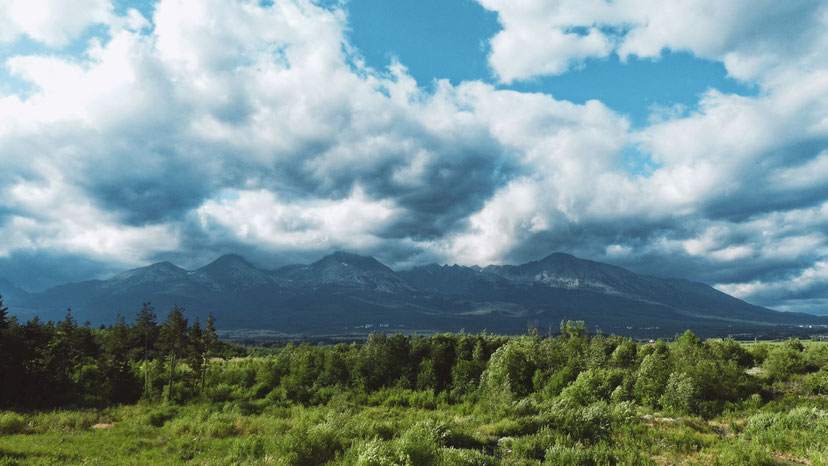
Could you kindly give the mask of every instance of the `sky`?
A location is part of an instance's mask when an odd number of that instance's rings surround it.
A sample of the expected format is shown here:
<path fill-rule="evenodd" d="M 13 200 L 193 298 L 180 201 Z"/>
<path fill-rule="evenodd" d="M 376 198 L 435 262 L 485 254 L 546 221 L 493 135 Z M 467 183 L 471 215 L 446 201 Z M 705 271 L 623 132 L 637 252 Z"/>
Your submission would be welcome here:
<path fill-rule="evenodd" d="M 651 0 L 156 0 L 0 0 L 0 275 L 32 292 L 66 282 L 97 278 L 165 259 L 192 269 L 227 253 L 239 253 L 261 268 L 313 261 L 337 249 L 370 255 L 398 270 L 429 263 L 488 264 L 522 263 L 560 251 L 650 274 L 702 281 L 753 303 L 785 311 L 828 312 L 828 2 L 814 0 L 690 0 L 676 3 Z"/>

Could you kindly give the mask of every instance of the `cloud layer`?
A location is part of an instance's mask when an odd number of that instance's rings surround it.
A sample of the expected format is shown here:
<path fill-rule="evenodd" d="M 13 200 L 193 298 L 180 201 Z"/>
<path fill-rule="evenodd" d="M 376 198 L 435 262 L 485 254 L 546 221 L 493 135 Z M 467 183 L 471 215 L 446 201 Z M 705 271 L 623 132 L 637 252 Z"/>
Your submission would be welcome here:
<path fill-rule="evenodd" d="M 198 265 L 224 252 L 242 252 L 264 265 L 311 259 L 338 247 L 373 255 L 397 268 L 429 262 L 494 263 L 526 261 L 560 250 L 646 272 L 702 280 L 757 303 L 786 310 L 825 311 L 828 200 L 828 9 L 823 2 L 684 2 L 675 5 L 640 0 L 569 2 L 479 0 L 483 6 L 498 13 L 503 29 L 490 40 L 490 64 L 499 81 L 508 82 L 561 73 L 613 54 L 658 59 L 665 48 L 724 63 L 730 75 L 761 87 L 756 98 L 725 94 L 711 88 L 687 113 L 655 115 L 646 128 L 632 128 L 628 119 L 595 99 L 579 105 L 546 95 L 505 90 L 483 79 L 455 84 L 438 80 L 428 91 L 418 87 L 402 63 L 391 61 L 386 69 L 370 69 L 347 39 L 348 11 L 303 0 L 287 0 L 264 6 L 257 1 L 160 0 L 148 18 L 133 10 L 119 16 L 107 1 L 84 1 L 62 14 L 50 2 L 10 2 L 0 9 L 0 42 L 32 40 L 57 50 L 80 38 L 91 24 L 108 32 L 86 43 L 81 58 L 58 53 L 8 56 L 4 64 L 11 75 L 32 85 L 28 92 L 0 96 L 0 273 L 33 289 L 50 283 L 36 272 L 52 269 L 50 280 L 75 279 L 171 257 L 184 266 Z M 626 160 L 632 152 L 647 169 L 630 171 Z M 64 272 L 49 261 L 80 265 Z"/>

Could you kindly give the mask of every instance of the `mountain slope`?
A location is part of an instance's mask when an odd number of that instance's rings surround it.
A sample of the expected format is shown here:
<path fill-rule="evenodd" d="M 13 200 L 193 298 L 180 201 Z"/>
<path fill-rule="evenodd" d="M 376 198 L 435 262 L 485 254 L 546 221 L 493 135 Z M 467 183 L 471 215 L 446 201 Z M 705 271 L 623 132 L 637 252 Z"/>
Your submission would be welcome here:
<path fill-rule="evenodd" d="M 29 293 L 13 284 L 11 281 L 3 277 L 0 277 L 0 294 L 2 294 L 2 298 L 5 305 L 13 304 L 25 301 L 28 297 Z"/>
<path fill-rule="evenodd" d="M 476 267 L 430 265 L 396 273 L 373 258 L 338 251 L 311 264 L 287 266 L 273 271 L 261 270 L 238 255 L 227 255 L 192 272 L 164 262 L 124 272 L 111 278 L 64 285 L 22 297 L 20 309 L 44 319 L 60 319 L 68 306 L 80 321 L 112 322 L 119 313 L 131 319 L 144 301 L 152 301 L 162 318 L 172 305 L 184 306 L 192 317 L 214 312 L 222 327 L 267 329 L 306 334 L 343 333 L 375 329 L 439 331 L 484 330 L 507 333 L 524 332 L 528 324 L 542 328 L 557 327 L 561 320 L 585 320 L 590 327 L 598 326 L 608 332 L 637 335 L 669 336 L 689 328 L 702 334 L 768 331 L 781 326 L 828 325 L 828 319 L 809 315 L 780 313 L 746 303 L 700 283 L 640 275 L 622 268 L 559 253 L 526 264 Z"/>

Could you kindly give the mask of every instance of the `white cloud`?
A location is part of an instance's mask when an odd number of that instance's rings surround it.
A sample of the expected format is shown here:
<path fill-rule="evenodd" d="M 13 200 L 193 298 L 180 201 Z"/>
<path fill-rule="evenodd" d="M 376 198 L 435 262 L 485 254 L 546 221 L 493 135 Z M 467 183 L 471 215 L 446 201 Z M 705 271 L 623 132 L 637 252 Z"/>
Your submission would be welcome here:
<path fill-rule="evenodd" d="M 202 228 L 210 235 L 229 235 L 235 240 L 259 248 L 272 250 L 327 251 L 344 246 L 358 250 L 369 250 L 382 244 L 382 239 L 376 236 L 375 232 L 390 224 L 401 212 L 392 202 L 371 200 L 359 188 L 355 188 L 348 198 L 337 200 L 282 200 L 270 192 L 262 190 L 254 191 L 232 192 L 230 198 L 209 200 L 196 210 Z"/>
<path fill-rule="evenodd" d="M 52 170 L 49 182 L 44 183 L 21 181 L 7 188 L 0 207 L 13 207 L 26 213 L 26 215 L 14 215 L 0 226 L 0 236 L 7 239 L 0 247 L 0 256 L 7 256 L 16 251 L 26 250 L 76 254 L 100 260 L 127 265 L 139 264 L 150 251 L 171 251 L 179 247 L 178 235 L 174 227 L 167 225 L 147 225 L 134 227 L 122 225 L 110 214 L 97 208 L 75 187 L 65 183 L 60 173 Z"/>
<path fill-rule="evenodd" d="M 0 0 L 0 43 L 12 42 L 23 36 L 52 47 L 61 47 L 66 45 L 72 40 L 76 38 L 88 27 L 94 24 L 107 23 L 111 18 L 112 6 L 110 0 Z"/>
<path fill-rule="evenodd" d="M 554 1 L 532 0 L 517 2 L 506 0 L 477 0 L 486 8 L 497 12 L 503 29 L 491 39 L 490 65 L 503 82 L 508 82 L 549 74 L 560 74 L 590 58 L 603 58 L 614 52 L 624 59 L 632 55 L 644 58 L 658 58 L 664 49 L 689 52 L 701 57 L 724 62 L 730 75 L 740 79 L 770 83 L 780 78 L 792 66 L 809 69 L 824 63 L 828 18 L 828 7 L 820 1 L 789 2 L 742 0 L 724 2 L 713 0 L 698 0 L 679 2 L 648 0 L 579 1 L 571 0 Z"/>
<path fill-rule="evenodd" d="M 777 283 L 769 270 L 777 267 L 803 274 L 826 256 L 828 219 L 825 145 L 828 140 L 828 81 L 818 25 L 825 15 L 795 15 L 791 38 L 776 29 L 751 42 L 771 14 L 742 2 L 551 2 L 480 0 L 488 8 L 497 10 L 505 29 L 492 40 L 492 65 L 504 81 L 560 72 L 588 59 L 614 53 L 656 57 L 665 46 L 724 61 L 733 76 L 761 79 L 763 89 L 756 98 L 707 92 L 695 110 L 664 111 L 645 128 L 632 129 L 628 120 L 597 100 L 576 104 L 544 95 L 501 90 L 481 82 L 436 82 L 433 93 L 419 88 L 400 62 L 380 72 L 363 67 L 346 38 L 346 15 L 305 0 L 280 1 L 267 8 L 256 1 L 162 0 L 156 5 L 152 28 L 135 12 L 85 21 L 107 23 L 112 39 L 89 43 L 84 56 L 13 56 L 4 63 L 15 77 L 33 84 L 30 94 L 0 96 L 0 231 L 5 239 L 0 254 L 39 249 L 70 252 L 120 264 L 147 262 L 172 249 L 183 255 L 238 247 L 263 251 L 349 249 L 391 257 L 408 265 L 424 259 L 471 264 L 536 259 L 556 249 L 633 266 L 650 260 L 648 271 L 670 271 L 737 288 Z M 78 37 L 83 28 L 52 27 L 66 35 L 27 32 L 18 27 L 0 41 L 27 35 L 53 45 Z M 654 160 L 647 174 L 630 174 L 622 153 L 632 147 Z M 806 37 L 813 39 L 788 56 L 779 51 Z M 627 35 L 600 26 L 630 26 Z M 764 5 L 780 16 L 789 7 Z"/>

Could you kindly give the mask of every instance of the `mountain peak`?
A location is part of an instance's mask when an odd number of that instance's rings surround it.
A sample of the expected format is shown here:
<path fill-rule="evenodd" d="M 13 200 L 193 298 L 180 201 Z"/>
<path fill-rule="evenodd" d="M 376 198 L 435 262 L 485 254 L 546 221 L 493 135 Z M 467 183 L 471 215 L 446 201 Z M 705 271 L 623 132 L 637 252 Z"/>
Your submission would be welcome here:
<path fill-rule="evenodd" d="M 214 289 L 235 290 L 273 283 L 272 277 L 267 273 L 258 269 L 241 256 L 237 254 L 226 254 L 193 272 L 193 279 L 202 282 Z"/>
<path fill-rule="evenodd" d="M 322 258 L 322 260 L 328 259 L 328 258 L 340 260 L 376 260 L 370 256 L 365 256 L 341 250 L 338 250 Z"/>
<path fill-rule="evenodd" d="M 555 262 L 564 261 L 583 260 L 576 257 L 570 254 L 559 252 L 554 252 L 539 260 L 538 262 Z"/>
<path fill-rule="evenodd" d="M 389 268 L 371 256 L 365 256 L 343 251 L 336 251 L 324 257 L 311 265 L 313 267 L 340 265 L 352 267 L 375 269 L 390 270 Z"/>
<path fill-rule="evenodd" d="M 155 283 L 161 283 L 187 276 L 187 271 L 175 265 L 168 261 L 164 261 L 138 268 L 129 270 L 115 276 L 106 282 L 109 286 L 116 287 L 127 288 Z"/>
<path fill-rule="evenodd" d="M 404 282 L 389 268 L 371 256 L 363 256 L 343 251 L 337 251 L 311 264 L 303 273 L 309 274 L 304 279 L 309 279 L 318 283 L 387 292 L 408 290 L 408 285 Z"/>
<path fill-rule="evenodd" d="M 213 269 L 218 268 L 235 267 L 242 266 L 240 267 L 256 268 L 240 255 L 233 253 L 229 254 L 225 254 L 212 262 L 198 269 L 198 271 Z"/>

